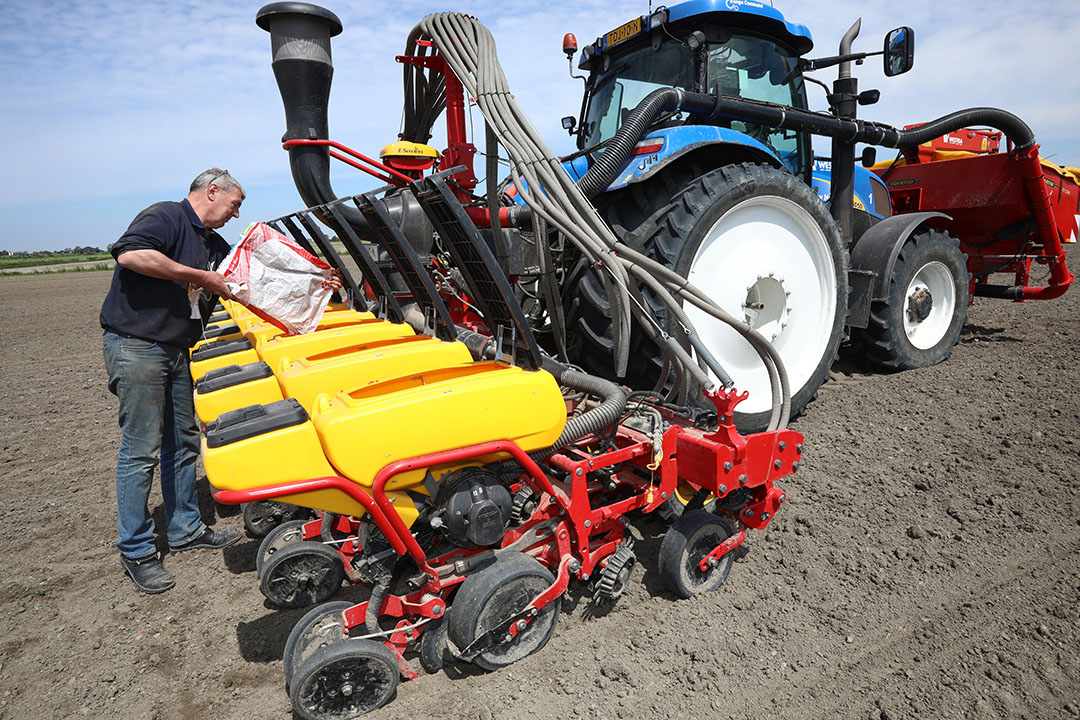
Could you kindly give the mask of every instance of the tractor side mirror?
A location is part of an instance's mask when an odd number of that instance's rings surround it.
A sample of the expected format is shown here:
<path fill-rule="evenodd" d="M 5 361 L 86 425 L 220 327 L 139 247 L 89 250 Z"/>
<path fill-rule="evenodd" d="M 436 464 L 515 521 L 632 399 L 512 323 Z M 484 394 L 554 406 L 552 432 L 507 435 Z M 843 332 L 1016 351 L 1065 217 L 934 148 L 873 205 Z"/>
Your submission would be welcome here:
<path fill-rule="evenodd" d="M 567 130 L 570 135 L 574 135 L 576 131 L 576 119 L 572 116 L 566 116 L 561 119 L 561 124 L 563 129 Z"/>
<path fill-rule="evenodd" d="M 861 163 L 864 168 L 871 168 L 876 162 L 876 147 L 868 146 L 863 149 L 861 157 Z"/>
<path fill-rule="evenodd" d="M 888 78 L 908 72 L 913 65 L 914 47 L 914 31 L 909 27 L 904 26 L 894 29 L 886 35 L 884 45 L 884 73 Z"/>

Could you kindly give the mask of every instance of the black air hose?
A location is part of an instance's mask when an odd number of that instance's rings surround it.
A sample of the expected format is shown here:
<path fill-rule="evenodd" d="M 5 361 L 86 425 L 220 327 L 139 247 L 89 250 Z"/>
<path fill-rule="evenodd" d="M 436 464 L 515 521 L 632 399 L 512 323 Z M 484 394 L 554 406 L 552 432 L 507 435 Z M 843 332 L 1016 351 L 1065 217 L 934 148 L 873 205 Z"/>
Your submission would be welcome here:
<path fill-rule="evenodd" d="M 600 405 L 577 417 L 568 420 L 563 431 L 552 446 L 528 453 L 532 459 L 539 462 L 576 440 L 610 425 L 617 421 L 624 411 L 628 396 L 628 391 L 611 381 L 576 370 L 544 354 L 541 368 L 554 376 L 558 384 L 602 398 Z M 495 352 L 495 338 L 459 327 L 457 339 L 468 347 L 473 357 L 480 361 L 493 359 Z"/>
<path fill-rule="evenodd" d="M 989 107 L 978 107 L 957 111 L 914 128 L 898 131 L 899 137 L 895 147 L 901 148 L 912 147 L 929 141 L 948 133 L 973 125 L 989 126 L 1003 131 L 1010 140 L 1021 150 L 1029 149 L 1036 141 L 1033 131 L 1021 118 L 1005 110 Z"/>
<path fill-rule="evenodd" d="M 544 355 L 542 367 L 553 375 L 560 385 L 601 397 L 602 401 L 598 406 L 580 416 L 569 419 L 561 434 L 552 446 L 529 453 L 530 458 L 538 462 L 544 460 L 576 440 L 616 423 L 624 412 L 628 397 L 628 391 L 614 382 L 576 370 Z"/>
<path fill-rule="evenodd" d="M 577 184 L 582 193 L 590 200 L 608 187 L 612 182 L 637 143 L 660 114 L 678 108 L 682 101 L 683 91 L 676 88 L 661 88 L 651 92 L 631 111 L 602 154 L 590 167 L 586 174 Z"/>

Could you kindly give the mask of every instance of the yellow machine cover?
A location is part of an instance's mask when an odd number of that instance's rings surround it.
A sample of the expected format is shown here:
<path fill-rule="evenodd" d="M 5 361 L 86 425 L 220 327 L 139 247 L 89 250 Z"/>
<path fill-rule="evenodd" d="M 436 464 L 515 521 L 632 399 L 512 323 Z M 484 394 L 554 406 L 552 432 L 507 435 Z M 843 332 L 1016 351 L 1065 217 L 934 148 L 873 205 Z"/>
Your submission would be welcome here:
<path fill-rule="evenodd" d="M 332 394 L 407 374 L 414 374 L 441 368 L 470 363 L 472 358 L 467 348 L 461 342 L 446 342 L 423 335 L 371 342 L 337 349 L 300 358 L 276 370 L 277 379 L 285 395 L 297 399 L 304 408 L 310 411 L 316 398 L 323 393 Z"/>
<path fill-rule="evenodd" d="M 480 362 L 387 380 L 333 396 L 320 396 L 311 414 L 327 458 L 340 474 L 364 485 L 371 485 L 378 471 L 393 461 L 498 440 L 511 440 L 527 451 L 549 446 L 560 436 L 566 421 L 565 401 L 553 376 L 545 371 L 527 371 L 493 362 Z M 398 474 L 386 487 L 401 488 L 421 483 L 426 471 L 421 470 Z M 468 460 L 439 468 L 436 477 L 457 467 L 498 460 L 494 457 Z"/>

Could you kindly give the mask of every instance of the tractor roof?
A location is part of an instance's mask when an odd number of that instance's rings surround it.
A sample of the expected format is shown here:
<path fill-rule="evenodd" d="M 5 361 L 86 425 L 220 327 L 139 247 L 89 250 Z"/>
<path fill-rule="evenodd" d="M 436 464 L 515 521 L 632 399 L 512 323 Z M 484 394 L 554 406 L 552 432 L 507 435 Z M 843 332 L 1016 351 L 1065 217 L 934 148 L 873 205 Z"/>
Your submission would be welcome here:
<path fill-rule="evenodd" d="M 708 20 L 737 28 L 754 31 L 764 36 L 773 38 L 789 46 L 799 55 L 807 54 L 813 47 L 813 41 L 809 30 L 805 25 L 788 22 L 779 10 L 756 0 L 689 0 L 669 7 L 658 10 L 650 15 L 643 15 L 598 38 L 594 43 L 584 49 L 579 65 L 584 69 L 590 69 L 592 59 L 641 32 L 646 32 L 663 24 L 683 26 L 676 30 L 691 28 L 696 22 Z"/>

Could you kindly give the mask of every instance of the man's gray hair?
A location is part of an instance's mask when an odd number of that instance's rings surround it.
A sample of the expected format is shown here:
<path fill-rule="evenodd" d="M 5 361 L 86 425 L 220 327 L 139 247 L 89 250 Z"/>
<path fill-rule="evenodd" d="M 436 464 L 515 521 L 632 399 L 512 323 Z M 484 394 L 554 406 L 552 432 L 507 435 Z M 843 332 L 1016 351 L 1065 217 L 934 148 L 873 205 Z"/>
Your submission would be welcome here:
<path fill-rule="evenodd" d="M 234 190 L 239 190 L 242 199 L 246 197 L 246 193 L 238 182 L 230 175 L 228 171 L 213 167 L 202 172 L 192 181 L 189 192 L 193 192 L 207 188 L 210 184 L 214 184 L 224 193 L 228 193 Z"/>

